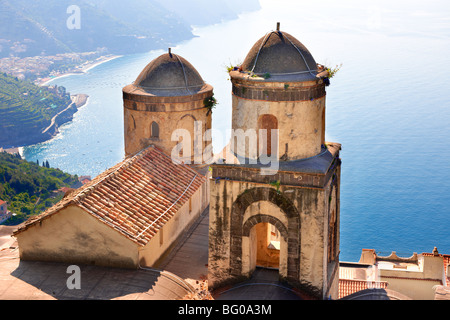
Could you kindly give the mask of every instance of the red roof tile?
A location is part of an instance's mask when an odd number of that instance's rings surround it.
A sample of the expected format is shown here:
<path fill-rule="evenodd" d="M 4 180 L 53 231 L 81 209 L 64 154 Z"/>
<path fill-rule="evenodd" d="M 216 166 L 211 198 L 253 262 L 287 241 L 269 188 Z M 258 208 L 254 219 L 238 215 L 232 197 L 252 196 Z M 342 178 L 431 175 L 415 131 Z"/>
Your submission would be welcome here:
<path fill-rule="evenodd" d="M 24 225 L 13 233 L 18 234 L 31 226 L 48 217 L 58 212 L 69 205 L 75 205 L 83 209 L 99 220 L 118 231 L 128 238 L 142 246 L 146 244 L 158 231 L 184 204 L 206 180 L 204 176 L 186 165 L 174 164 L 170 157 L 154 146 L 150 146 L 139 153 L 121 162 L 109 169 L 67 196 L 56 205 L 34 218 L 29 219 Z"/>
<path fill-rule="evenodd" d="M 378 282 L 372 281 L 363 280 L 343 279 L 339 279 L 339 299 L 354 293 L 360 291 L 370 288 L 373 288 L 386 289 L 388 284 L 384 281 L 376 281 Z"/>

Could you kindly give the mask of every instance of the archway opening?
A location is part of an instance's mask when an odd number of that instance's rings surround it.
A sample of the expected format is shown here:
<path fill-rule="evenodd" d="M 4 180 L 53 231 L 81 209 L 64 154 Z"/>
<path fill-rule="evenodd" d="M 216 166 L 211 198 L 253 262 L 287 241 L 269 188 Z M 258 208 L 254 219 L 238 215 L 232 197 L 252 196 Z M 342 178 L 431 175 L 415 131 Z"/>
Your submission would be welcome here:
<path fill-rule="evenodd" d="M 253 270 L 257 267 L 262 268 L 275 269 L 280 270 L 280 249 L 281 241 L 279 232 L 275 226 L 266 222 L 262 222 L 255 225 L 250 231 L 250 250 L 253 254 L 251 256 L 251 264 L 253 265 L 251 269 Z"/>
<path fill-rule="evenodd" d="M 233 205 L 233 209 L 231 223 L 231 239 L 232 243 L 230 260 L 233 274 L 242 275 L 246 277 L 250 277 L 256 268 L 257 248 L 256 226 L 261 223 L 267 223 L 274 226 L 276 230 L 266 227 L 265 230 L 271 235 L 266 242 L 268 246 L 278 249 L 278 243 L 273 242 L 279 240 L 278 275 L 282 278 L 297 278 L 298 264 L 299 233 L 297 231 L 300 225 L 295 208 L 288 200 L 271 188 L 255 188 L 243 193 Z M 275 235 L 270 234 L 273 230 Z"/>
<path fill-rule="evenodd" d="M 280 247 L 280 241 L 279 239 L 280 235 L 276 227 L 269 223 L 260 223 L 255 226 L 256 236 L 256 244 L 257 248 L 256 261 L 256 266 L 260 267 L 269 268 L 279 269 Z"/>

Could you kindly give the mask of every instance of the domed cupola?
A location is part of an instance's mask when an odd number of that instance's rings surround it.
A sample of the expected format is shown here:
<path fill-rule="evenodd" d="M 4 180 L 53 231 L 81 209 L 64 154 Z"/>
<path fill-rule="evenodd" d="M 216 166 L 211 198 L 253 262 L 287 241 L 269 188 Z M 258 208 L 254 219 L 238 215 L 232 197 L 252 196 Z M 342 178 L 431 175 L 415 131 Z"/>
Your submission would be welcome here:
<path fill-rule="evenodd" d="M 160 56 L 149 63 L 141 72 L 134 83 L 135 86 L 151 94 L 158 96 L 179 96 L 190 95 L 199 92 L 205 85 L 204 81 L 196 69 L 185 58 L 170 52 Z"/>
<path fill-rule="evenodd" d="M 285 161 L 304 159 L 318 155 L 322 152 L 325 141 L 325 84 L 317 70 L 317 64 L 308 49 L 299 41 L 288 33 L 280 30 L 277 23 L 277 30 L 268 32 L 254 44 L 241 65 L 233 68 L 229 73 L 232 84 L 233 102 L 232 126 L 235 132 L 257 132 L 257 143 L 247 143 L 245 139 L 241 138 L 242 144 L 235 137 L 232 144 L 234 154 L 242 158 L 255 160 L 267 155 Z M 271 136 L 273 131 L 278 136 Z"/>
<path fill-rule="evenodd" d="M 183 142 L 190 141 L 189 147 L 183 146 L 183 163 L 193 163 L 194 159 L 201 155 L 203 145 L 196 143 L 211 126 L 211 107 L 207 102 L 213 101 L 213 87 L 204 82 L 198 71 L 185 58 L 173 53 L 169 49 L 168 53 L 163 54 L 151 61 L 140 73 L 133 83 L 123 88 L 124 112 L 125 154 L 127 156 L 135 153 L 152 144 L 162 149 L 166 154 L 171 155 L 178 142 L 173 140 L 174 134 L 176 136 L 181 132 L 186 133 Z M 177 129 L 181 130 L 174 133 Z"/>
<path fill-rule="evenodd" d="M 247 55 L 241 67 L 243 71 L 247 71 L 260 76 L 268 75 L 266 77 L 270 76 L 270 81 L 284 81 L 289 80 L 291 81 L 314 80 L 317 73 L 317 65 L 312 55 L 304 45 L 294 37 L 287 33 L 279 30 L 279 23 L 276 31 L 270 31 L 256 42 Z"/>

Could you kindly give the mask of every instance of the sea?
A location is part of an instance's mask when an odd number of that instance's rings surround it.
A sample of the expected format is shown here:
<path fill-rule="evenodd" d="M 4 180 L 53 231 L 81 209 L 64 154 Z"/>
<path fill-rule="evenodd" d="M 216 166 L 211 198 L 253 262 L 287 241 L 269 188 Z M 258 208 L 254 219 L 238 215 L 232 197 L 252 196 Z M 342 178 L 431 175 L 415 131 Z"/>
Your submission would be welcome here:
<path fill-rule="evenodd" d="M 213 112 L 213 148 L 219 152 L 227 142 L 227 132 L 231 127 L 231 84 L 225 67 L 241 63 L 253 44 L 280 23 L 281 29 L 295 37 L 307 47 L 317 62 L 332 67 L 342 65 L 327 88 L 326 107 L 326 141 L 342 143 L 341 157 L 342 161 L 340 208 L 340 261 L 358 262 L 362 249 L 375 249 L 379 255 L 389 255 L 393 250 L 401 257 L 409 257 L 414 253 L 431 252 L 435 246 L 440 253 L 450 254 L 450 5 L 445 0 L 425 1 L 373 1 L 369 3 L 355 0 L 332 1 L 260 0 L 260 10 L 243 13 L 236 19 L 202 27 L 192 26 L 195 37 L 172 47 L 172 52 L 180 55 L 192 63 L 206 82 L 212 85 L 218 103 Z M 124 159 L 124 142 L 122 88 L 136 79 L 142 69 L 152 60 L 167 51 L 163 49 L 139 54 L 126 55 L 99 65 L 83 74 L 58 78 L 49 83 L 64 86 L 71 94 L 84 93 L 89 95 L 88 103 L 79 109 L 72 121 L 61 126 L 59 134 L 52 140 L 23 148 L 22 154 L 29 162 L 48 160 L 51 166 L 73 174 L 95 176 Z"/>

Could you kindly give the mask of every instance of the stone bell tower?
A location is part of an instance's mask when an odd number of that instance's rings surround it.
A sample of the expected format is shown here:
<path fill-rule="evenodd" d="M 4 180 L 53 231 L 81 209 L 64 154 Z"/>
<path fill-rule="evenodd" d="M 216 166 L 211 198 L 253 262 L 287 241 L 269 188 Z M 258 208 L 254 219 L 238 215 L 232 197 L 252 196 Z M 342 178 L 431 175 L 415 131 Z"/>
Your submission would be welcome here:
<path fill-rule="evenodd" d="M 213 87 L 205 83 L 196 69 L 185 58 L 173 53 L 169 48 L 169 53 L 163 54 L 152 61 L 145 67 L 133 83 L 123 88 L 125 152 L 126 156 L 133 154 L 152 144 L 160 148 L 168 155 L 173 155 L 176 146 L 182 142 L 182 148 L 176 154 L 182 162 L 189 164 L 202 163 L 206 159 L 200 159 L 205 146 L 202 138 L 207 130 L 211 128 L 211 111 L 207 103 L 213 99 Z"/>
<path fill-rule="evenodd" d="M 254 44 L 241 66 L 237 66 L 230 73 L 232 85 L 232 123 L 233 133 L 229 147 L 233 158 L 227 157 L 223 164 L 219 161 L 212 165 L 212 181 L 211 185 L 208 286 L 213 289 L 249 278 L 257 267 L 269 267 L 278 269 L 279 279 L 318 299 L 338 297 L 340 160 L 339 156 L 340 144 L 325 142 L 325 82 L 312 55 L 304 45 L 291 35 L 280 30 L 278 23 L 276 30 L 267 33 Z"/>

